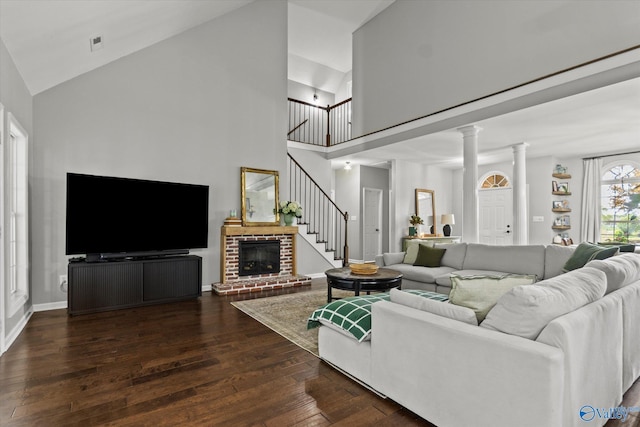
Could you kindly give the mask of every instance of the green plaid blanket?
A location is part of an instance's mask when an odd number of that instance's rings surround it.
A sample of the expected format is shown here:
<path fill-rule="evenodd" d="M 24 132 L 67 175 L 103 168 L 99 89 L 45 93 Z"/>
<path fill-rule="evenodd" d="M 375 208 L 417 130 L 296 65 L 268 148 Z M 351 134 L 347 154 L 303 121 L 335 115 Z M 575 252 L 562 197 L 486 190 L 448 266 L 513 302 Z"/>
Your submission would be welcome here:
<path fill-rule="evenodd" d="M 388 292 L 371 295 L 364 295 L 345 298 L 330 302 L 315 310 L 310 316 L 307 322 L 307 329 L 312 329 L 321 325 L 320 319 L 328 322 L 335 326 L 340 328 L 354 336 L 355 339 L 361 342 L 367 339 L 371 333 L 371 305 L 376 302 L 391 299 Z M 448 296 L 443 294 L 419 290 L 405 290 L 402 292 L 407 292 L 419 296 L 444 302 L 448 300 Z"/>

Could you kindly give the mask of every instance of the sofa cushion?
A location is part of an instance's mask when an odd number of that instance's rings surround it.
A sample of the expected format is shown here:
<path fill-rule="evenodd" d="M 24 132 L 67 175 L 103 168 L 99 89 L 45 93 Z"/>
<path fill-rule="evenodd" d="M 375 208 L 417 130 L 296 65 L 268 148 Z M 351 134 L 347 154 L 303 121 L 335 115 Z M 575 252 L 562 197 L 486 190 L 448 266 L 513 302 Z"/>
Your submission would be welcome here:
<path fill-rule="evenodd" d="M 492 270 L 516 274 L 534 274 L 541 279 L 544 275 L 545 247 L 542 245 L 521 245 L 523 246 L 507 245 L 502 246 L 470 243 L 469 242 L 464 262 L 463 269 L 484 270 Z"/>
<path fill-rule="evenodd" d="M 435 283 L 437 277 L 451 273 L 455 271 L 453 268 L 444 266 L 431 268 L 410 265 L 408 264 L 395 264 L 388 267 L 403 273 L 403 280 L 410 280 L 418 282 L 431 283 Z"/>
<path fill-rule="evenodd" d="M 427 298 L 421 295 L 397 289 L 390 289 L 390 300 L 392 302 L 435 314 L 441 316 L 471 324 L 477 326 L 477 319 L 474 311 L 466 307 L 456 305 L 445 302 Z"/>
<path fill-rule="evenodd" d="M 504 294 L 489 312 L 480 326 L 489 329 L 534 340 L 551 320 L 575 310 L 600 298 L 604 295 L 606 288 L 606 277 L 604 273 L 594 268 L 585 267 L 532 285 L 515 287 Z"/>
<path fill-rule="evenodd" d="M 614 255 L 619 251 L 619 247 L 614 247 L 606 248 L 586 242 L 584 242 L 579 244 L 569 259 L 568 259 L 563 268 L 565 272 L 574 270 L 583 267 L 588 262 L 595 259 L 605 259 Z"/>
<path fill-rule="evenodd" d="M 615 246 L 619 247 L 620 253 L 622 253 L 629 252 L 634 253 L 636 249 L 636 245 L 634 244 L 628 244 L 616 242 L 598 242 L 597 244 L 600 246 L 606 247 Z"/>
<path fill-rule="evenodd" d="M 434 243 L 430 241 L 416 240 L 411 240 L 407 242 L 406 251 L 404 259 L 404 263 L 413 265 L 415 262 L 418 255 L 419 248 L 422 246 L 433 247 Z"/>
<path fill-rule="evenodd" d="M 413 265 L 415 266 L 434 267 L 440 267 L 441 263 L 441 259 L 446 251 L 446 249 L 442 248 L 434 248 L 422 245 L 419 246 L 418 254 L 416 260 Z"/>
<path fill-rule="evenodd" d="M 446 249 L 446 251 L 442 258 L 441 262 L 441 266 L 451 267 L 452 268 L 458 270 L 462 269 L 467 249 L 467 243 L 449 243 L 447 244 L 437 244 L 433 247 Z"/>
<path fill-rule="evenodd" d="M 606 294 L 640 280 L 640 254 L 626 253 L 604 260 L 594 260 L 587 263 L 586 267 L 595 268 L 605 273 L 607 280 L 607 285 Z"/>
<path fill-rule="evenodd" d="M 384 266 L 403 263 L 405 256 L 405 252 L 398 252 L 394 253 L 385 253 L 382 255 L 384 264 Z"/>
<path fill-rule="evenodd" d="M 457 270 L 453 272 L 453 273 L 459 276 L 502 276 L 508 273 L 500 271 L 486 270 Z M 445 274 L 435 277 L 435 283 L 441 286 L 452 287 L 451 280 L 451 274 Z"/>
<path fill-rule="evenodd" d="M 521 275 L 507 274 L 500 276 L 460 276 L 452 273 L 451 278 L 452 288 L 449 299 L 452 304 L 460 305 L 471 309 L 475 312 L 478 322 L 482 322 L 489 311 L 496 303 L 501 296 L 515 286 L 526 285 L 533 284 L 536 280 L 536 275 Z"/>
<path fill-rule="evenodd" d="M 546 279 L 557 276 L 564 273 L 564 266 L 575 250 L 575 247 L 570 246 L 552 245 L 545 246 L 545 254 L 544 279 Z"/>

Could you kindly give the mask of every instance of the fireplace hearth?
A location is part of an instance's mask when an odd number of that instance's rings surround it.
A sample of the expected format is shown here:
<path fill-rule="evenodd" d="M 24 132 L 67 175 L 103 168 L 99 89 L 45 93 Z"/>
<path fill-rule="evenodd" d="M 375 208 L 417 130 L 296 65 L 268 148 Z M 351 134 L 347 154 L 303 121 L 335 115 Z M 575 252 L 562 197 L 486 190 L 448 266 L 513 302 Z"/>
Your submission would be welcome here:
<path fill-rule="evenodd" d="M 212 284 L 212 290 L 219 295 L 234 295 L 274 290 L 292 287 L 307 286 L 311 285 L 311 277 L 296 274 L 295 248 L 296 236 L 299 227 L 291 226 L 229 226 L 223 225 L 221 229 L 221 253 L 220 282 Z M 241 247 L 245 254 L 241 255 Z M 264 249 L 272 245 L 271 249 Z M 245 246 L 249 249 L 244 252 Z"/>
<path fill-rule="evenodd" d="M 280 269 L 280 240 L 267 240 L 263 241 L 239 241 L 239 276 L 248 276 L 255 275 L 279 273 Z"/>

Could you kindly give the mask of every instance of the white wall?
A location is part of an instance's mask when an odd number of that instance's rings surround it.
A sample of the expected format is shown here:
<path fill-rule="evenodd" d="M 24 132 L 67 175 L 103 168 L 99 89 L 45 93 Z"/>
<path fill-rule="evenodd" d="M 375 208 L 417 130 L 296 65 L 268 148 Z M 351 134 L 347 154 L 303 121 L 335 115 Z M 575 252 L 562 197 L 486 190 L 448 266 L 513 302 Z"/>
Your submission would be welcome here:
<path fill-rule="evenodd" d="M 353 134 L 357 136 L 442 110 L 637 45 L 640 22 L 640 2 L 597 0 L 591 1 L 563 0 L 543 2 L 534 0 L 506 1 L 433 0 L 429 1 L 397 1 L 356 31 L 353 38 Z"/>
<path fill-rule="evenodd" d="M 33 153 L 33 99 L 26 86 L 5 46 L 4 42 L 0 38 L 0 102 L 4 107 L 5 120 L 0 120 L 6 125 L 6 114 L 11 112 L 29 135 L 30 152 Z M 10 334 L 31 310 L 34 292 L 33 279 L 33 262 L 31 268 L 31 280 L 30 299 L 13 316 L 0 319 L 4 325 L 5 336 Z M 31 193 L 31 212 L 30 225 L 31 229 L 36 224 L 33 218 L 33 193 Z M 0 274 L 6 275 L 6 270 L 0 265 Z M 29 171 L 33 170 L 33 163 L 30 158 Z M 7 200 L 2 200 L 2 209 L 6 206 Z M 5 142 L 0 148 L 4 150 L 7 145 Z M 5 153 L 4 159 L 5 163 L 9 161 Z M 7 230 L 7 226 L 3 226 L 2 230 Z M 31 249 L 33 253 L 34 247 L 32 243 Z M 8 291 L 8 284 L 4 289 Z M 0 170 L 5 171 L 6 167 Z"/>
<path fill-rule="evenodd" d="M 335 104 L 335 95 L 332 93 L 320 90 L 304 84 L 290 80 L 288 80 L 288 97 L 291 98 L 324 107 Z M 317 101 L 314 102 L 313 98 L 314 92 L 318 97 Z"/>
<path fill-rule="evenodd" d="M 35 131 L 34 168 L 32 179 L 32 270 L 34 303 L 64 301 L 67 296 L 58 289 L 57 278 L 66 271 L 65 241 L 65 173 L 76 172 L 173 181 L 210 185 L 209 248 L 191 252 L 203 257 L 203 284 L 219 281 L 219 228 L 231 209 L 240 210 L 240 170 L 242 166 L 275 170 L 286 177 L 287 15 L 286 2 L 254 2 L 240 9 L 71 80 L 37 95 L 34 100 Z"/>

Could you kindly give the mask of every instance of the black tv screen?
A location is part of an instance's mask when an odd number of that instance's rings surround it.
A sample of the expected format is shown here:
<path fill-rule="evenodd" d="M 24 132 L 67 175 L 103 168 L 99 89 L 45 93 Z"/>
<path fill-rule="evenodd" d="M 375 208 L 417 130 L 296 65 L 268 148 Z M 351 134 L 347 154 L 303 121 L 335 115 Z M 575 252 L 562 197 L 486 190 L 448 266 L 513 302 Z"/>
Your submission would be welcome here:
<path fill-rule="evenodd" d="M 67 178 L 66 223 L 66 254 L 108 254 L 184 250 L 207 247 L 208 229 L 208 186 L 68 173 Z"/>

